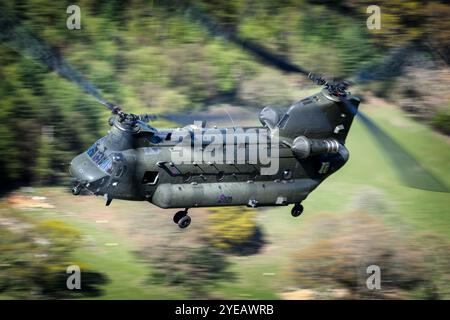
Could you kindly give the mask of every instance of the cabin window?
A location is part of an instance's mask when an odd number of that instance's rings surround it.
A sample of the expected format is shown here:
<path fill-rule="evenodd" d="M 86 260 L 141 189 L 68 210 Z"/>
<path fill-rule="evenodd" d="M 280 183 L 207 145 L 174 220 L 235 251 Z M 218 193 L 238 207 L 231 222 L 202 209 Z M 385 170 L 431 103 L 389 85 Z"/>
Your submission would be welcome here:
<path fill-rule="evenodd" d="M 287 114 L 285 114 L 279 122 L 278 125 L 279 128 L 284 128 L 289 118 L 289 115 Z"/>
<path fill-rule="evenodd" d="M 300 101 L 304 104 L 302 105 L 305 105 L 310 104 L 314 102 L 310 99 L 308 98 L 306 98 Z"/>
<path fill-rule="evenodd" d="M 142 182 L 144 184 L 148 184 L 152 185 L 156 184 L 157 180 L 158 180 L 158 176 L 159 172 L 157 171 L 146 171 L 143 177 Z"/>

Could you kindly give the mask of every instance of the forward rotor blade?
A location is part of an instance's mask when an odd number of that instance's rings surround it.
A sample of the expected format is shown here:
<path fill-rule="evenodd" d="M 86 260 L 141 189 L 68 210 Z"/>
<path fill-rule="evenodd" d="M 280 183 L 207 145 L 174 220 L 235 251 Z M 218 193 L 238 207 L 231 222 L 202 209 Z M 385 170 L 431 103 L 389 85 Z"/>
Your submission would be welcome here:
<path fill-rule="evenodd" d="M 143 121 L 139 120 L 136 121 L 140 128 L 140 132 L 144 132 L 153 133 L 153 134 L 157 132 L 157 130 L 153 127 Z"/>
<path fill-rule="evenodd" d="M 363 113 L 355 108 L 351 102 L 344 98 L 341 98 L 341 100 L 348 110 L 352 113 L 358 116 L 361 121 L 386 153 L 391 162 L 399 173 L 403 182 L 410 187 L 424 190 L 440 192 L 449 192 L 448 187 L 430 172 L 406 150 L 402 146 L 386 133 L 368 117 Z"/>
<path fill-rule="evenodd" d="M 70 66 L 59 54 L 56 50 L 48 45 L 40 38 L 29 30 L 22 26 L 20 22 L 7 16 L 4 12 L 0 12 L 0 30 L 3 30 L 0 34 L 0 43 L 4 44 L 14 51 L 45 66 L 50 70 L 57 72 L 60 76 L 76 84 L 85 92 L 94 97 L 97 101 L 105 106 L 114 113 L 118 113 L 120 108 L 108 102 L 103 99 L 100 92 L 92 83 L 87 80 L 77 71 Z"/>

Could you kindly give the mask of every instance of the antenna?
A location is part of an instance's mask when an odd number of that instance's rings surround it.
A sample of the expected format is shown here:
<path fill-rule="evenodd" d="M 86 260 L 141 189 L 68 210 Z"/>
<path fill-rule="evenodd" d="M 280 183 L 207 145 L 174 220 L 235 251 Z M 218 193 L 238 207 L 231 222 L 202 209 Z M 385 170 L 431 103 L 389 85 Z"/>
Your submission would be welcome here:
<path fill-rule="evenodd" d="M 228 110 L 226 106 L 224 106 L 224 109 L 231 121 L 233 125 L 233 128 L 236 129 L 236 126 L 232 118 L 230 112 L 229 114 Z"/>

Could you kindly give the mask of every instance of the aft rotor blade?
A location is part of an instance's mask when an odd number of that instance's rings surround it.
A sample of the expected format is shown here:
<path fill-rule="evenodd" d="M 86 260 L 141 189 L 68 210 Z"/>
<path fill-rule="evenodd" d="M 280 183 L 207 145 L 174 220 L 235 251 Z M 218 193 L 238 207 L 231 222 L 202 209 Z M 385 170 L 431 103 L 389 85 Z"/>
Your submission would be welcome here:
<path fill-rule="evenodd" d="M 419 189 L 440 192 L 449 192 L 448 187 L 430 172 L 404 148 L 363 113 L 357 110 L 349 100 L 342 98 L 341 100 L 348 110 L 352 113 L 358 116 L 361 121 L 376 140 L 381 146 L 400 175 L 402 180 L 407 186 Z"/>
<path fill-rule="evenodd" d="M 256 42 L 244 38 L 238 35 L 236 31 L 230 28 L 226 28 L 222 26 L 213 19 L 199 7 L 191 2 L 185 5 L 183 13 L 193 21 L 202 25 L 211 35 L 221 37 L 239 46 L 244 50 L 252 54 L 260 60 L 284 72 L 297 73 L 307 76 L 311 73 L 302 67 L 297 65 L 280 55 L 275 54 L 265 47 Z M 382 60 L 363 67 L 355 72 L 351 78 L 344 77 L 354 84 L 364 84 L 369 82 L 389 79 L 401 75 L 404 70 L 406 58 L 410 59 L 417 48 L 421 46 L 418 41 L 414 41 L 396 48 L 391 49 Z M 164 4 L 172 8 L 175 6 L 179 9 L 179 2 L 166 1 Z M 427 59 L 417 60 L 416 58 L 415 65 L 422 65 L 426 64 Z M 346 6 L 340 6 L 341 10 Z M 343 80 L 343 77 L 336 78 Z M 349 7 L 346 12 L 349 13 Z"/>
<path fill-rule="evenodd" d="M 298 73 L 308 76 L 311 72 L 299 66 L 292 63 L 281 56 L 273 53 L 257 43 L 239 36 L 236 33 L 226 29 L 208 17 L 208 15 L 198 8 L 191 5 L 186 8 L 185 14 L 189 15 L 193 21 L 200 23 L 211 35 L 224 38 L 237 45 L 266 63 L 271 65 L 285 72 Z"/>

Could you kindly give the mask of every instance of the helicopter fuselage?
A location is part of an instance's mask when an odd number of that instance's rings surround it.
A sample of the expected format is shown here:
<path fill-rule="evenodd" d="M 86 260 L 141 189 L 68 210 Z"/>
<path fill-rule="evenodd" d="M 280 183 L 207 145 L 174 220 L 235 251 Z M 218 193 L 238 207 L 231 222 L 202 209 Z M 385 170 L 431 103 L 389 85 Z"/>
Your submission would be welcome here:
<path fill-rule="evenodd" d="M 349 155 L 344 143 L 354 115 L 346 111 L 337 100 L 324 91 L 293 104 L 285 113 L 265 108 L 260 115 L 262 127 L 232 128 L 208 128 L 191 126 L 177 129 L 144 130 L 124 125 L 117 119 L 110 122 L 112 126 L 107 136 L 103 137 L 84 153 L 73 159 L 70 170 L 79 189 L 92 194 L 106 196 L 108 205 L 113 199 L 148 201 L 162 208 L 181 208 L 244 205 L 253 207 L 285 205 L 302 202 L 323 180 L 343 166 Z M 264 150 L 276 161 L 276 168 L 269 174 L 260 174 L 267 165 L 260 158 L 250 159 L 252 151 L 261 149 L 261 141 L 247 136 L 240 140 L 238 135 L 247 135 L 250 131 L 268 137 Z M 211 129 L 220 147 L 215 150 L 214 159 L 221 161 L 206 161 L 197 155 L 206 151 L 211 143 Z M 174 161 L 174 151 L 190 154 L 183 162 Z M 180 137 L 187 137 L 191 139 L 182 143 Z M 354 104 L 357 108 L 359 102 L 355 97 Z M 226 138 L 230 136 L 234 137 L 231 143 Z M 277 150 L 271 150 L 275 145 Z"/>

